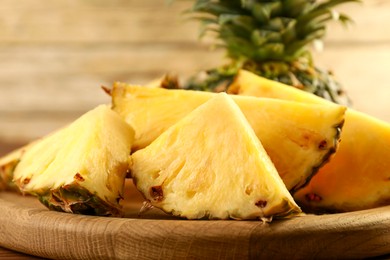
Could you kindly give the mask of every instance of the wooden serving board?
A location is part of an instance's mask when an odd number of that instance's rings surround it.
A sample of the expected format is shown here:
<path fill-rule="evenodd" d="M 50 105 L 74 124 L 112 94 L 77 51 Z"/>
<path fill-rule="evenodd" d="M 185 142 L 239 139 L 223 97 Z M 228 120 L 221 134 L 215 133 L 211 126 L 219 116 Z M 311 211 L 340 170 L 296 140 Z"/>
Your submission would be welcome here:
<path fill-rule="evenodd" d="M 142 199 L 132 186 L 128 184 L 125 202 L 126 218 L 113 218 L 78 215 L 49 211 L 34 198 L 7 192 L 0 193 L 0 246 L 21 252 L 42 257 L 61 259 L 178 259 L 182 258 L 201 259 L 215 258 L 220 259 L 230 258 L 241 259 L 301 259 L 358 258 L 390 255 L 390 206 L 357 212 L 317 216 L 307 215 L 285 220 L 275 220 L 269 224 L 258 221 L 187 220 L 171 217 L 158 210 L 154 209 L 139 216 L 139 211 L 142 205 Z"/>

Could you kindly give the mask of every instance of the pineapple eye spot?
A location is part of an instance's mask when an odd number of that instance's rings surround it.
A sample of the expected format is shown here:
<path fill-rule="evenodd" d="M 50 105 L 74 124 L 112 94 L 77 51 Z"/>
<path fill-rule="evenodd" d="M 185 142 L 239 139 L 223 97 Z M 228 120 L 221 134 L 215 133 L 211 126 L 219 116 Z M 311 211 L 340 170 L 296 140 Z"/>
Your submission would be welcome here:
<path fill-rule="evenodd" d="M 150 195 L 153 199 L 154 200 L 158 202 L 163 200 L 164 196 L 163 198 L 163 191 L 162 186 L 154 186 L 150 188 Z"/>
<path fill-rule="evenodd" d="M 247 186 L 245 190 L 245 192 L 247 195 L 251 195 L 252 191 L 253 193 L 253 188 L 249 186 Z"/>
<path fill-rule="evenodd" d="M 241 87 L 239 86 L 233 86 L 235 87 L 231 86 L 233 87 L 229 87 L 228 92 L 230 94 L 237 94 L 235 95 L 239 94 L 239 89 L 241 89 Z"/>
<path fill-rule="evenodd" d="M 25 178 L 23 181 L 24 186 L 25 185 L 30 184 L 28 183 L 32 180 L 29 178 Z"/>
<path fill-rule="evenodd" d="M 152 172 L 152 177 L 154 180 L 158 178 L 159 176 L 160 178 L 160 173 L 161 172 L 157 171 L 153 173 Z"/>
<path fill-rule="evenodd" d="M 315 201 L 317 202 L 322 200 L 322 198 L 318 195 L 314 193 L 309 193 L 305 195 L 306 199 L 309 201 Z"/>
<path fill-rule="evenodd" d="M 85 180 L 80 173 L 76 173 L 74 177 L 74 179 L 81 182 Z"/>
<path fill-rule="evenodd" d="M 132 174 L 129 168 L 128 170 L 127 168 L 126 173 L 126 178 L 132 178 Z"/>
<path fill-rule="evenodd" d="M 327 145 L 327 141 L 326 140 L 322 140 L 319 145 L 318 148 L 322 150 L 325 149 L 326 149 Z"/>
<path fill-rule="evenodd" d="M 259 200 L 259 201 L 255 203 L 255 205 L 261 208 L 265 208 L 267 204 L 267 201 L 263 200 Z"/>
<path fill-rule="evenodd" d="M 190 191 L 192 190 L 186 192 L 187 198 L 193 198 L 195 196 L 196 192 L 197 191 Z"/>

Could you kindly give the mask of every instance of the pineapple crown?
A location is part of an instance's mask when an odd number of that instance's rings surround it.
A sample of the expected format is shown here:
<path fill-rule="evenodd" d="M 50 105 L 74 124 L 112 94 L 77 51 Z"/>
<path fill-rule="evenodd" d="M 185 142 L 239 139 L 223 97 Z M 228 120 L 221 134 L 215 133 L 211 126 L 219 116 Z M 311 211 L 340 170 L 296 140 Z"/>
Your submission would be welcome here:
<path fill-rule="evenodd" d="M 344 14 L 336 12 L 333 8 L 341 4 L 349 2 L 362 2 L 358 0 L 326 0 L 322 1 L 312 0 L 196 0 L 192 6 L 187 12 L 194 18 L 200 20 L 202 27 L 200 37 L 204 36 L 206 32 L 213 32 L 222 41 L 216 45 L 226 49 L 228 57 L 235 61 L 250 61 L 254 62 L 275 61 L 292 62 L 302 57 L 310 56 L 307 46 L 314 41 L 324 37 L 327 23 L 332 20 L 337 20 L 344 24 L 352 20 Z"/>

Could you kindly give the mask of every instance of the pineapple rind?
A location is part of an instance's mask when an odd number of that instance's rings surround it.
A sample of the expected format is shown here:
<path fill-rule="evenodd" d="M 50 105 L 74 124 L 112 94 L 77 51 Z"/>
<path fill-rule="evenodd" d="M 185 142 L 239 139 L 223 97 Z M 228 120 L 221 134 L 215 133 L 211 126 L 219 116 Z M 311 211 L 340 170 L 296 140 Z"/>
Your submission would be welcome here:
<path fill-rule="evenodd" d="M 58 189 L 54 189 L 42 194 L 38 193 L 35 194 L 43 205 L 52 210 L 76 214 L 121 217 L 124 215 L 122 208 L 118 203 L 111 203 L 107 200 L 101 199 L 98 194 L 91 192 L 76 182 L 62 186 Z M 123 198 L 118 194 L 117 201 Z"/>

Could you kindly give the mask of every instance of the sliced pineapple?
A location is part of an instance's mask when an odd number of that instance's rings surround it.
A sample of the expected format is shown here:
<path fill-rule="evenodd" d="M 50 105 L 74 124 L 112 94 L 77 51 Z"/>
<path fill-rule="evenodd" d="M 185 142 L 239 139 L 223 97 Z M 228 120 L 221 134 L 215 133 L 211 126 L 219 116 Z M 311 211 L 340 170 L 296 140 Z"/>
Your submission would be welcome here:
<path fill-rule="evenodd" d="M 306 184 L 315 171 L 322 165 L 337 148 L 341 125 L 342 125 L 345 108 L 337 105 L 332 107 L 320 105 L 311 105 L 271 99 L 247 97 L 231 95 L 246 117 L 258 137 L 261 141 L 287 187 L 291 192 Z M 184 117 L 196 108 L 216 95 L 215 93 L 184 90 L 170 90 L 159 88 L 149 88 L 128 85 L 121 83 L 116 83 L 112 89 L 113 108 L 135 129 L 136 135 L 133 150 L 137 150 L 147 146 L 168 128 Z"/>
<path fill-rule="evenodd" d="M 102 105 L 85 114 L 70 125 L 42 139 L 26 149 L 22 155 L 13 173 L 13 180 L 22 192 L 38 196 L 42 203 L 51 209 L 74 213 L 114 216 L 121 215 L 121 208 L 119 201 L 123 196 L 123 188 L 128 165 L 128 160 L 134 136 L 134 130 L 106 105 Z"/>
<path fill-rule="evenodd" d="M 278 216 L 285 216 L 300 212 L 299 208 L 295 203 L 285 186 L 253 130 L 238 107 L 227 94 L 221 93 L 196 109 L 171 127 L 147 147 L 132 154 L 131 173 L 137 187 L 154 206 L 174 215 L 194 219 L 206 218 L 217 219 L 251 219 Z"/>
<path fill-rule="evenodd" d="M 346 123 L 342 135 L 340 147 L 333 159 L 320 170 L 307 186 L 296 193 L 295 197 L 307 212 L 342 212 L 366 209 L 386 205 L 390 205 L 390 124 L 384 122 L 356 111 L 348 110 L 346 116 Z"/>
<path fill-rule="evenodd" d="M 304 210 L 317 213 L 326 212 L 342 212 L 366 209 L 390 204 L 390 124 L 351 109 L 347 109 L 345 116 L 345 122 L 341 136 L 341 141 L 338 151 L 334 156 L 312 179 L 306 187 L 294 194 L 294 197 Z M 279 83 L 259 77 L 252 73 L 242 70 L 230 87 L 230 92 L 261 97 L 271 97 L 308 103 L 327 104 L 334 107 L 334 104 L 330 102 L 313 95 Z"/>

